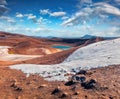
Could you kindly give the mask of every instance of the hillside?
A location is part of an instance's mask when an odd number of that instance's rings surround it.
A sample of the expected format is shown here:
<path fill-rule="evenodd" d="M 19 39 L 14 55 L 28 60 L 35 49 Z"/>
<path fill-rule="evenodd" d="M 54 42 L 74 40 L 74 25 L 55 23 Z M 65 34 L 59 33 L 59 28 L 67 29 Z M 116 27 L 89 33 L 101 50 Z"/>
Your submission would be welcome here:
<path fill-rule="evenodd" d="M 92 43 L 97 42 L 104 40 L 105 39 L 100 38 L 88 39 L 76 39 L 56 38 L 37 38 L 24 35 L 8 33 L 4 32 L 0 32 L 0 46 L 2 47 L 6 50 L 3 50 L 9 54 L 2 55 L 2 57 L 0 59 L 0 64 L 3 66 L 5 66 L 13 64 L 19 64 L 23 63 L 30 64 L 30 63 L 35 64 L 54 64 L 63 62 L 70 54 L 78 48 L 84 46 L 85 46 Z M 61 49 L 54 48 L 51 46 L 55 46 L 55 45 L 59 46 L 60 45 L 67 46 L 71 46 L 72 48 L 68 50 L 65 51 Z M 1 53 L 3 49 L 0 49 L 0 53 Z M 8 46 L 8 48 L 4 48 L 6 46 Z"/>

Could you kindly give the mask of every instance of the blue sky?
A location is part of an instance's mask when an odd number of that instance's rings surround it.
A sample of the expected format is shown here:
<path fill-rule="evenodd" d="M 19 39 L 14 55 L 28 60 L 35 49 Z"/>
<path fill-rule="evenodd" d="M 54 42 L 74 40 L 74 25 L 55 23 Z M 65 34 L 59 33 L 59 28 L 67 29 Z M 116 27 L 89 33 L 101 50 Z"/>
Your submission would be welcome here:
<path fill-rule="evenodd" d="M 88 35 L 107 36 L 120 36 L 120 0 L 28 0 L 0 0 L 0 31 L 4 31 L 13 33 L 17 33 L 34 36 L 40 36 L 45 37 L 49 36 L 62 37 L 71 37 L 69 38 L 76 37 L 80 37 L 84 35 Z"/>

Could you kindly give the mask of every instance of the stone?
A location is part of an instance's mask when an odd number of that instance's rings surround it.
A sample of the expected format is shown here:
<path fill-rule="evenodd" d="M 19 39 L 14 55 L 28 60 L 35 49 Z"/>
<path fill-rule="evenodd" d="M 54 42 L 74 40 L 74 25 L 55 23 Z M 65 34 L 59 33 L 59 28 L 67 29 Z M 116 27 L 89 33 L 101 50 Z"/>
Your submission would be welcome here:
<path fill-rule="evenodd" d="M 91 89 L 95 88 L 96 81 L 93 79 L 92 79 L 89 81 L 81 83 L 82 84 L 80 85 L 86 89 Z"/>
<path fill-rule="evenodd" d="M 87 73 L 87 71 L 85 70 L 81 70 L 77 73 L 75 74 L 81 74 L 86 75 Z"/>
<path fill-rule="evenodd" d="M 58 88 L 55 88 L 52 92 L 52 94 L 56 94 L 62 91 Z"/>

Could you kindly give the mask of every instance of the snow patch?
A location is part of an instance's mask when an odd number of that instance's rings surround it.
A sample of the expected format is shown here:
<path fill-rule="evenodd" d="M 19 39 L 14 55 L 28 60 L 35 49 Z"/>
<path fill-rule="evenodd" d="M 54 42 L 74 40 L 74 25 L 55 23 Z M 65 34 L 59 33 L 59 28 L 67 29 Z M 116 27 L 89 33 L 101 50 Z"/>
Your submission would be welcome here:
<path fill-rule="evenodd" d="M 29 75 L 30 74 L 38 74 L 45 78 L 46 80 L 53 81 L 57 80 L 58 81 L 66 81 L 68 78 L 69 77 L 64 75 L 70 72 L 66 71 L 68 70 L 58 65 L 51 65 L 53 66 L 49 65 L 40 65 L 26 64 L 18 64 L 20 65 L 16 65 L 10 66 L 11 69 L 15 69 L 23 71 L 26 75 L 27 73 L 27 78 Z"/>

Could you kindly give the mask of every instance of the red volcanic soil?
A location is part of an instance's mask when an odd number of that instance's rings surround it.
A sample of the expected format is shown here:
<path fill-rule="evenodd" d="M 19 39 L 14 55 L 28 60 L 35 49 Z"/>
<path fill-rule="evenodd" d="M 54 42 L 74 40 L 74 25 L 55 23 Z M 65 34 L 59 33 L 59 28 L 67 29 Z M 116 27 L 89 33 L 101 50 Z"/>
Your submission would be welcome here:
<path fill-rule="evenodd" d="M 37 75 L 31 75 L 28 77 L 27 77 L 20 71 L 15 70 L 11 70 L 8 68 L 2 68 L 1 66 L 0 71 L 1 75 L 0 76 L 0 99 L 120 99 L 120 66 L 110 66 L 108 67 L 100 68 L 96 69 L 92 69 L 88 71 L 87 70 L 85 74 L 80 74 L 78 75 L 86 78 L 86 79 L 85 83 L 88 83 L 91 81 L 95 82 L 90 88 L 90 84 L 88 84 L 89 86 L 86 87 L 85 85 L 80 83 L 81 82 L 70 82 L 72 81 L 64 82 L 57 82 L 59 81 L 51 82 L 45 81 L 43 78 Z"/>

